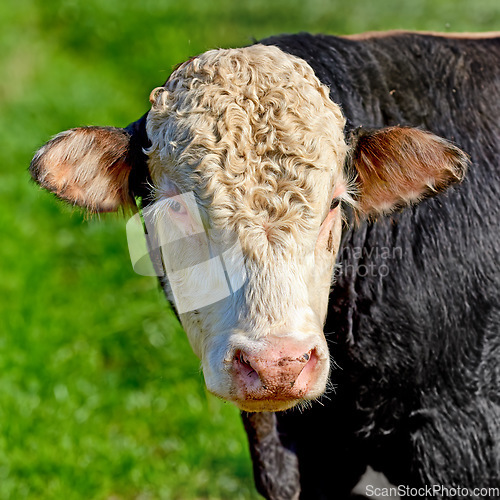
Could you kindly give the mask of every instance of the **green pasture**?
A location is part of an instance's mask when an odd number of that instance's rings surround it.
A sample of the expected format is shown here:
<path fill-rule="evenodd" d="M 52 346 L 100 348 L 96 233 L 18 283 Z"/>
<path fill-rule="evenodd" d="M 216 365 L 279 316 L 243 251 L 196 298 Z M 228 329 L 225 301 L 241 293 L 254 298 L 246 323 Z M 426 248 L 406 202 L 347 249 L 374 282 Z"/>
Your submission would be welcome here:
<path fill-rule="evenodd" d="M 245 45 L 256 39 L 282 32 L 312 31 L 338 34 L 397 28 L 448 31 L 500 30 L 500 2 L 496 0 L 182 0 L 2 0 L 0 8 L 0 499 L 119 500 L 256 499 L 245 435 L 236 409 L 206 393 L 199 365 L 154 279 L 135 275 L 129 262 L 124 221 L 118 214 L 91 218 L 62 204 L 30 182 L 27 169 L 34 151 L 56 132 L 80 125 L 125 126 L 147 111 L 149 91 L 164 82 L 175 64 L 209 48 Z"/>

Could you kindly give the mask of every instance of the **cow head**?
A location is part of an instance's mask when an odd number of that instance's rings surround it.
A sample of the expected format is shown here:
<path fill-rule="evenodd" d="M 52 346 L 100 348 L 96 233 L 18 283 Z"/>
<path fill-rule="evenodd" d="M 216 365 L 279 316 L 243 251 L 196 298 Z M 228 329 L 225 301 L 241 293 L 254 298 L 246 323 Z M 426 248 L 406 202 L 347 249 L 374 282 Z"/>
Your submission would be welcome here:
<path fill-rule="evenodd" d="M 212 392 L 248 411 L 281 410 L 321 397 L 326 388 L 329 372 L 329 353 L 323 332 L 334 263 L 339 249 L 342 226 L 342 204 L 349 204 L 362 216 L 388 211 L 399 205 L 411 203 L 464 177 L 467 161 L 465 155 L 447 141 L 417 129 L 395 127 L 358 133 L 347 141 L 344 135 L 344 117 L 308 64 L 273 47 L 257 45 L 241 49 L 210 51 L 179 66 L 164 85 L 150 93 L 152 106 L 144 123 L 150 147 L 146 150 L 152 202 L 148 208 L 149 231 L 163 241 L 163 266 L 167 268 L 164 290 L 176 307 L 195 353 L 201 359 L 207 387 Z M 40 184 L 66 200 L 94 211 L 110 211 L 124 205 L 133 205 L 134 137 L 123 129 L 88 127 L 62 132 L 39 150 L 31 165 L 31 173 Z M 187 282 L 192 296 L 183 297 L 182 288 Z"/>

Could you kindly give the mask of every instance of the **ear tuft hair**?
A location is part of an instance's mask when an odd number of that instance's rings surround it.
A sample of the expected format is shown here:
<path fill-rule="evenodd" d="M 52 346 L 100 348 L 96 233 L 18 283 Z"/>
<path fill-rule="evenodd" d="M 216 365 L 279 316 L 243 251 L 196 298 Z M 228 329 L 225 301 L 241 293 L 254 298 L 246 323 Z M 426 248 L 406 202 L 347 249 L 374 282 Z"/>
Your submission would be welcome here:
<path fill-rule="evenodd" d="M 470 161 L 465 153 L 448 141 L 429 132 L 407 127 L 390 127 L 378 130 L 359 129 L 354 133 L 350 157 L 352 166 L 357 170 L 357 182 L 360 193 L 359 207 L 361 212 L 367 215 L 392 211 L 398 207 L 417 202 L 425 197 L 433 195 L 464 179 Z"/>

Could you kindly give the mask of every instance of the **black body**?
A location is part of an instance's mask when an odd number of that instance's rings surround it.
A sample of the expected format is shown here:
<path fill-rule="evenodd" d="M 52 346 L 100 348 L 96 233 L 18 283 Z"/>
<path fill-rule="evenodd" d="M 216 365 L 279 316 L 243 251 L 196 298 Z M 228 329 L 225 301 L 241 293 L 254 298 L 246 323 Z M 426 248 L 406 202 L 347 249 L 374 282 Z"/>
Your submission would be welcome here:
<path fill-rule="evenodd" d="M 393 484 L 414 487 L 438 485 L 474 488 L 500 487 L 500 49 L 500 37 L 481 39 L 437 36 L 411 33 L 397 33 L 359 39 L 303 34 L 269 38 L 260 43 L 274 45 L 309 62 L 322 82 L 330 87 L 332 100 L 340 105 L 347 120 L 346 135 L 357 126 L 373 128 L 396 125 L 420 127 L 454 142 L 471 157 L 472 164 L 464 182 L 440 195 L 376 221 L 346 226 L 339 257 L 340 271 L 331 295 L 325 330 L 332 357 L 341 368 L 332 370 L 331 379 L 337 389 L 309 410 L 270 414 L 244 414 L 259 492 L 271 499 L 299 498 L 314 499 L 347 498 L 368 464 L 385 474 Z"/>

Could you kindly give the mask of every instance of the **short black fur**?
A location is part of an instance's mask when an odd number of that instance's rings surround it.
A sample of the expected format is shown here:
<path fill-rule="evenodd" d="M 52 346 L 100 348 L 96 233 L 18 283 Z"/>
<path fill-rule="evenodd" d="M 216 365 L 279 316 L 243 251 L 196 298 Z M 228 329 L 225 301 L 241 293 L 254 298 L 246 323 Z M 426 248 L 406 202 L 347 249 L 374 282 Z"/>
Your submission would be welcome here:
<path fill-rule="evenodd" d="M 358 126 L 373 128 L 398 125 L 421 127 L 454 142 L 470 156 L 473 163 L 463 184 L 393 215 L 347 228 L 339 256 L 340 269 L 331 296 L 325 330 L 333 359 L 343 368 L 332 371 L 331 380 L 338 390 L 310 409 L 277 414 L 272 450 L 261 442 L 254 423 L 244 414 L 255 466 L 257 488 L 270 499 L 294 498 L 281 493 L 287 480 L 301 476 L 294 493 L 304 499 L 347 498 L 367 465 L 383 472 L 395 484 L 418 487 L 433 485 L 491 488 L 500 486 L 500 38 L 450 38 L 412 33 L 397 33 L 357 40 L 323 35 L 283 35 L 261 41 L 307 60 L 323 83 L 329 86 L 332 100 L 340 105 L 347 120 L 346 136 Z M 293 451 L 298 460 L 275 460 L 279 456 Z"/>

